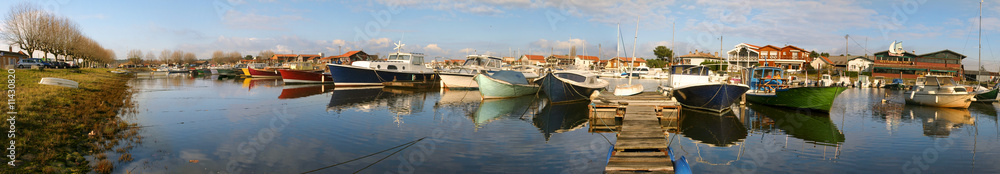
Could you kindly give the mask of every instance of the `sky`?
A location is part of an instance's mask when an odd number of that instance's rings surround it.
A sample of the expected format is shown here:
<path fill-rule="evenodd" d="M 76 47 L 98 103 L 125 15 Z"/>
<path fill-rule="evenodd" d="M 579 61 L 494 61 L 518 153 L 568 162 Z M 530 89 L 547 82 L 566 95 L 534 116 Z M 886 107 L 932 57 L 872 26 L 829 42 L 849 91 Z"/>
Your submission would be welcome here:
<path fill-rule="evenodd" d="M 886 50 L 892 41 L 903 41 L 903 49 L 921 54 L 947 49 L 969 56 L 963 62 L 967 69 L 976 69 L 979 59 L 979 1 L 877 0 L 774 0 L 770 1 L 666 0 L 624 0 L 620 1 L 586 0 L 442 0 L 427 1 L 407 0 L 345 0 L 339 1 L 305 0 L 280 1 L 274 0 L 153 0 L 149 1 L 73 0 L 37 0 L 32 2 L 47 10 L 75 21 L 83 33 L 115 52 L 119 59 L 124 59 L 127 50 L 136 49 L 157 54 L 163 50 L 179 50 L 196 53 L 199 59 L 208 59 L 214 50 L 254 55 L 263 50 L 271 50 L 281 54 L 314 54 L 337 55 L 352 50 L 363 50 L 370 54 L 384 54 L 395 52 L 393 43 L 402 42 L 404 52 L 420 52 L 432 59 L 461 59 L 470 54 L 487 54 L 500 56 L 568 54 L 575 45 L 578 54 L 598 55 L 605 60 L 617 55 L 654 58 L 653 50 L 657 45 L 673 48 L 678 57 L 694 50 L 708 52 L 728 51 L 740 43 L 781 46 L 792 45 L 805 49 L 840 55 L 848 51 L 852 55 L 864 55 Z M 1000 45 L 993 46 L 992 38 L 1000 39 L 1000 0 L 992 0 L 983 2 L 982 25 L 982 63 L 989 70 L 1000 70 Z M 22 1 L 0 1 L 0 13 L 6 14 L 13 5 Z M 621 51 L 615 52 L 619 41 L 623 43 Z"/>

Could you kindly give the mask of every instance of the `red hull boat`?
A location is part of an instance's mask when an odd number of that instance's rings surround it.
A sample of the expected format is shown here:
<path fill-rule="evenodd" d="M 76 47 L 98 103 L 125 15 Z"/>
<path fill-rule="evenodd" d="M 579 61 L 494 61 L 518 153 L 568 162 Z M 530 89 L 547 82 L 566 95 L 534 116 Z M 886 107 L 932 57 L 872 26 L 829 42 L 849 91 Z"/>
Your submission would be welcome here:
<path fill-rule="evenodd" d="M 264 70 L 251 68 L 247 68 L 247 73 L 249 73 L 250 77 L 266 77 L 279 78 L 282 76 L 275 70 Z"/>
<path fill-rule="evenodd" d="M 285 83 L 334 83 L 333 79 L 328 75 L 322 74 L 322 70 L 313 71 L 299 70 L 279 69 L 281 77 Z"/>

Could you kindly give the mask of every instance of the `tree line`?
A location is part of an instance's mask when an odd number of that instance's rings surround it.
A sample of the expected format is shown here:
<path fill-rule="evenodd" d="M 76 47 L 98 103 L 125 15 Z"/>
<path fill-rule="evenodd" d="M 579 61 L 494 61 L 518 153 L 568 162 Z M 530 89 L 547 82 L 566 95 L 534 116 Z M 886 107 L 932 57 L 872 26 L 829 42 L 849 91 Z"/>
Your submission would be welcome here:
<path fill-rule="evenodd" d="M 29 57 L 34 57 L 34 51 L 40 51 L 44 53 L 43 57 L 47 58 L 50 53 L 57 59 L 62 56 L 63 60 L 67 60 L 71 58 L 77 58 L 100 63 L 112 63 L 116 57 L 113 50 L 106 49 L 100 44 L 80 32 L 78 25 L 74 22 L 65 17 L 56 15 L 43 10 L 39 7 L 28 2 L 23 2 L 13 6 L 3 20 L 2 28 L 1 39 L 24 50 Z"/>

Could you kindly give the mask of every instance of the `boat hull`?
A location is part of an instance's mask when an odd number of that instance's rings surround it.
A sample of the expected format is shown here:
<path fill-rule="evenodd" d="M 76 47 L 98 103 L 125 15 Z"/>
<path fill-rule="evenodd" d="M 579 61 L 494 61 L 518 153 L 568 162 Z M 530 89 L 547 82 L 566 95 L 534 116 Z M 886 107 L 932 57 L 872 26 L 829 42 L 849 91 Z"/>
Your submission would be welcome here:
<path fill-rule="evenodd" d="M 746 100 L 750 102 L 774 106 L 799 108 L 816 110 L 818 111 L 829 112 L 833 102 L 839 94 L 847 89 L 844 87 L 796 87 L 792 88 L 784 89 L 771 93 L 757 92 L 746 92 Z"/>
<path fill-rule="evenodd" d="M 453 89 L 475 89 L 480 87 L 474 79 L 476 74 L 470 74 L 448 73 L 439 73 L 441 80 L 441 85 L 446 88 Z"/>
<path fill-rule="evenodd" d="M 480 93 L 482 94 L 482 97 L 487 99 L 492 98 L 509 98 L 527 95 L 534 94 L 538 92 L 540 88 L 538 85 L 534 85 L 512 84 L 508 82 L 503 81 L 487 76 L 480 75 L 476 75 L 474 78 L 478 84 Z"/>
<path fill-rule="evenodd" d="M 966 94 L 923 94 L 919 93 L 913 94 L 913 91 L 908 91 L 904 93 L 904 99 L 907 104 L 914 104 L 928 106 L 950 108 L 968 108 L 973 100 L 975 94 L 968 93 Z"/>
<path fill-rule="evenodd" d="M 217 71 L 219 75 L 236 75 L 236 72 L 234 70 L 230 69 L 218 69 L 215 71 Z"/>
<path fill-rule="evenodd" d="M 546 94 L 550 102 L 556 103 L 580 101 L 589 99 L 589 95 L 590 95 L 595 91 L 602 89 L 600 88 L 591 88 L 580 86 L 565 82 L 561 79 L 554 76 L 553 73 L 548 73 L 539 79 L 542 89 Z"/>
<path fill-rule="evenodd" d="M 313 71 L 293 70 L 289 70 L 281 69 L 279 70 L 282 80 L 286 83 L 334 83 L 333 79 L 329 76 L 325 75 L 321 73 L 323 71 Z"/>
<path fill-rule="evenodd" d="M 330 74 L 336 86 L 376 86 L 383 85 L 382 82 L 399 81 L 431 81 L 434 75 L 432 72 L 421 73 L 413 72 L 375 70 L 369 68 L 347 65 L 328 64 Z"/>
<path fill-rule="evenodd" d="M 257 69 L 251 68 L 247 68 L 243 70 L 251 77 L 270 78 L 280 78 L 281 76 L 278 71 L 270 71 Z"/>
<path fill-rule="evenodd" d="M 686 108 L 689 108 L 720 112 L 730 109 L 733 103 L 734 103 L 744 94 L 750 89 L 747 85 L 720 84 L 702 84 L 690 85 L 674 89 L 671 94 L 678 102 Z"/>
<path fill-rule="evenodd" d="M 1000 91 L 1000 89 L 996 88 L 995 89 L 991 89 L 990 91 L 983 93 L 975 95 L 976 101 L 985 102 L 994 102 L 998 101 L 998 91 Z"/>

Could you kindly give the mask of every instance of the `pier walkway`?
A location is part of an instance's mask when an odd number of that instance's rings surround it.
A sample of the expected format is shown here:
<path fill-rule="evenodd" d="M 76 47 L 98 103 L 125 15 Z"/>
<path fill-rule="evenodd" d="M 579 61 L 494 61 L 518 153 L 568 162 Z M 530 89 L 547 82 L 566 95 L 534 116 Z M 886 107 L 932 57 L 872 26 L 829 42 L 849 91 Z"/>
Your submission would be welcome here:
<path fill-rule="evenodd" d="M 666 129 L 676 129 L 676 120 L 679 107 L 675 102 L 657 93 L 647 92 L 636 95 L 623 97 L 603 94 L 593 100 L 594 106 L 590 120 L 592 132 L 618 132 L 614 149 L 605 170 L 606 173 L 650 172 L 655 173 L 674 173 L 673 163 L 667 153 L 667 134 Z"/>

